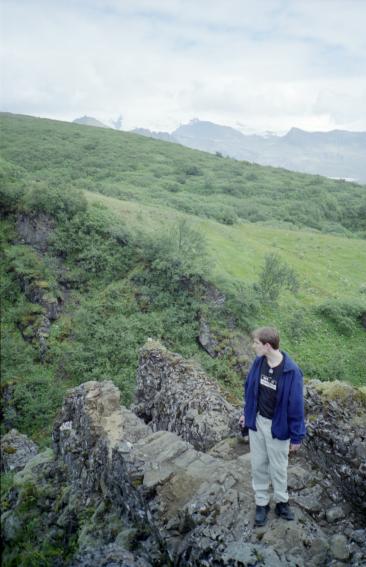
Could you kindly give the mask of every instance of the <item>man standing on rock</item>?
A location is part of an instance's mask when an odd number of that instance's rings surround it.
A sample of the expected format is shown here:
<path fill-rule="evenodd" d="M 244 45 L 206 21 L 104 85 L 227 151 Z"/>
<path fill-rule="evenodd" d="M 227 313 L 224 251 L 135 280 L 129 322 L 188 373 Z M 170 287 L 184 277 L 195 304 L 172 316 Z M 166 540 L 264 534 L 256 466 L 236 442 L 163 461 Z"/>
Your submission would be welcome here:
<path fill-rule="evenodd" d="M 239 421 L 241 427 L 246 426 L 249 430 L 252 476 L 252 482 L 255 495 L 256 508 L 255 525 L 261 526 L 265 524 L 269 508 L 269 484 L 271 480 L 273 486 L 276 515 L 287 520 L 294 520 L 294 515 L 288 505 L 287 478 L 288 454 L 298 450 L 305 435 L 303 387 L 303 379 L 302 372 L 288 354 L 279 350 L 279 333 L 275 328 L 264 327 L 255 330 L 252 334 L 253 342 L 252 346 L 257 356 L 246 379 L 244 393 L 244 411 Z"/>

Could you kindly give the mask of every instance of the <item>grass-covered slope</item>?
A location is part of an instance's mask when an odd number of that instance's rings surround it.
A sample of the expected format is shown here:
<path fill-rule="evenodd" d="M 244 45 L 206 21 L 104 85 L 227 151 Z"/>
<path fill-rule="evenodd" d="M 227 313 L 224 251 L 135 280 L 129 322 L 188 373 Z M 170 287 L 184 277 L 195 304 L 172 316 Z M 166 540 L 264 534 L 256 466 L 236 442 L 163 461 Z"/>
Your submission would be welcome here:
<path fill-rule="evenodd" d="M 162 204 L 187 213 L 211 218 L 230 225 L 241 219 L 257 222 L 284 223 L 344 234 L 366 232 L 366 202 L 365 187 L 342 181 L 336 181 L 317 176 L 294 173 L 279 168 L 265 167 L 212 155 L 180 146 L 128 133 L 84 127 L 79 125 L 7 114 L 0 114 L 0 147 L 3 158 L 18 168 L 29 182 L 50 184 L 61 187 L 71 186 L 145 204 Z"/>
<path fill-rule="evenodd" d="M 324 380 L 337 378 L 359 384 L 365 384 L 364 358 L 366 298 L 366 242 L 361 237 L 365 229 L 365 187 L 238 162 L 130 134 L 20 116 L 0 116 L 1 138 L 2 259 L 1 263 L 3 388 L 5 429 L 16 427 L 39 441 L 44 438 L 66 388 L 90 379 L 111 379 L 120 386 L 125 404 L 132 398 L 139 349 L 149 336 L 161 340 L 168 348 L 196 360 L 240 400 L 242 378 L 236 371 L 230 348 L 223 357 L 212 359 L 197 343 L 201 317 L 208 321 L 226 347 L 234 331 L 243 332 L 258 324 L 275 324 L 280 328 L 284 347 L 301 365 L 306 376 Z M 34 218 L 44 213 L 54 222 L 47 249 L 40 254 L 21 240 L 15 226 L 22 214 Z M 34 299 L 38 293 L 48 305 L 64 297 L 62 312 L 47 331 L 41 330 L 46 308 Z M 215 309 L 204 302 L 207 281 L 224 291 L 227 299 L 223 308 Z M 40 356 L 39 337 L 47 341 L 47 350 Z"/>
<path fill-rule="evenodd" d="M 143 230 L 151 234 L 158 232 L 162 227 L 171 228 L 184 218 L 203 235 L 208 245 L 208 252 L 214 261 L 213 274 L 216 278 L 224 277 L 228 279 L 237 278 L 253 283 L 260 273 L 265 256 L 270 252 L 276 253 L 284 257 L 300 276 L 301 282 L 299 298 L 307 304 L 312 304 L 331 295 L 344 298 L 357 296 L 361 287 L 365 284 L 366 270 L 366 244 L 363 239 L 347 238 L 334 235 L 323 234 L 313 230 L 292 230 L 276 227 L 261 223 L 239 223 L 228 226 L 211 219 L 207 220 L 196 216 L 178 213 L 166 206 L 151 206 L 92 193 L 86 191 L 85 195 L 90 203 L 99 203 L 114 212 L 131 231 Z"/>
<path fill-rule="evenodd" d="M 366 310 L 366 243 L 363 239 L 347 238 L 305 230 L 288 230 L 255 223 L 242 223 L 229 226 L 213 221 L 185 215 L 180 215 L 166 207 L 152 207 L 89 193 L 85 193 L 89 202 L 101 204 L 113 211 L 123 224 L 133 232 L 141 228 L 142 222 L 145 231 L 151 235 L 170 230 L 184 217 L 202 236 L 206 243 L 211 268 L 210 279 L 224 291 L 241 296 L 240 284 L 254 284 L 259 281 L 267 257 L 272 253 L 280 261 L 285 261 L 296 273 L 300 287 L 295 295 L 284 289 L 276 303 L 261 302 L 251 323 L 261 325 L 272 324 L 280 327 L 286 348 L 296 357 L 308 377 L 326 379 L 339 379 L 366 385 L 366 375 L 362 353 L 366 336 L 365 329 L 361 323 L 361 315 Z M 240 310 L 240 301 L 234 308 Z M 251 296 L 242 300 L 252 301 Z"/>

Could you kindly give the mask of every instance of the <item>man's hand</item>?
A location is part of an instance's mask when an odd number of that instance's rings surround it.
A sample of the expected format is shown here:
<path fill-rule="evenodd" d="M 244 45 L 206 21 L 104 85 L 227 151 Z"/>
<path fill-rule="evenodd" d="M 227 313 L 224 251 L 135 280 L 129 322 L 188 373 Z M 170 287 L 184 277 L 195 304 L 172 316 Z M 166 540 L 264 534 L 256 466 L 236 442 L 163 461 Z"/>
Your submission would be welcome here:
<path fill-rule="evenodd" d="M 290 446 L 290 450 L 289 448 L 290 453 L 295 452 L 296 452 L 300 449 L 301 445 L 302 444 L 297 444 L 291 443 Z"/>
<path fill-rule="evenodd" d="M 241 415 L 239 419 L 239 425 L 242 429 L 244 427 L 245 421 L 244 415 Z"/>

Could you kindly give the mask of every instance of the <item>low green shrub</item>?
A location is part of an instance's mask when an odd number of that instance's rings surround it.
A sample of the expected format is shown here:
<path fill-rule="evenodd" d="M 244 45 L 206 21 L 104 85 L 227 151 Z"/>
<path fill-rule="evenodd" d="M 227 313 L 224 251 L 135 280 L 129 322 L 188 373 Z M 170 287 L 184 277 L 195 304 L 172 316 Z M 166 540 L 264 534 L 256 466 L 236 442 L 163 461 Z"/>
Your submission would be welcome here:
<path fill-rule="evenodd" d="M 37 182 L 32 182 L 29 189 L 24 195 L 21 204 L 24 211 L 31 214 L 44 213 L 52 216 L 56 218 L 60 218 L 69 219 L 73 217 L 78 213 L 86 211 L 87 205 L 85 197 L 81 191 L 77 189 L 69 187 L 52 186 L 46 182 L 41 181 Z"/>
<path fill-rule="evenodd" d="M 317 307 L 316 311 L 320 314 L 325 317 L 333 323 L 338 332 L 348 336 L 352 334 L 355 329 L 355 323 L 363 317 L 366 313 L 366 301 L 360 300 L 340 300 L 332 299 L 326 301 Z"/>
<path fill-rule="evenodd" d="M 259 280 L 255 287 L 264 302 L 272 303 L 276 303 L 279 297 L 281 290 L 286 289 L 294 293 L 297 293 L 299 286 L 298 278 L 294 270 L 277 254 L 271 253 L 266 256 L 264 265 L 260 274 Z"/>
<path fill-rule="evenodd" d="M 18 166 L 13 165 L 0 157 L 0 202 L 2 210 L 6 213 L 16 212 L 20 200 L 23 196 L 25 191 L 24 177 L 25 173 L 23 169 Z"/>

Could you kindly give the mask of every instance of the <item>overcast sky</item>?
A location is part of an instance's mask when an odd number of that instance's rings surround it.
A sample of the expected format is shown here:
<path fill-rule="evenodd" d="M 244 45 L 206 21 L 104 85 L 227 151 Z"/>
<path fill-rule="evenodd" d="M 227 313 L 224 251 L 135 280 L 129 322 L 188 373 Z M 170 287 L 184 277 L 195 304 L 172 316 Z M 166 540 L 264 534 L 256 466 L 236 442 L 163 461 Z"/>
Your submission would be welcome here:
<path fill-rule="evenodd" d="M 1 87 L 0 110 L 66 120 L 88 115 L 109 123 L 122 114 L 124 130 L 139 127 L 170 131 L 193 118 L 229 125 L 248 132 L 269 130 L 283 133 L 293 126 L 314 131 L 335 128 L 366 131 L 366 0 L 1 0 Z"/>

